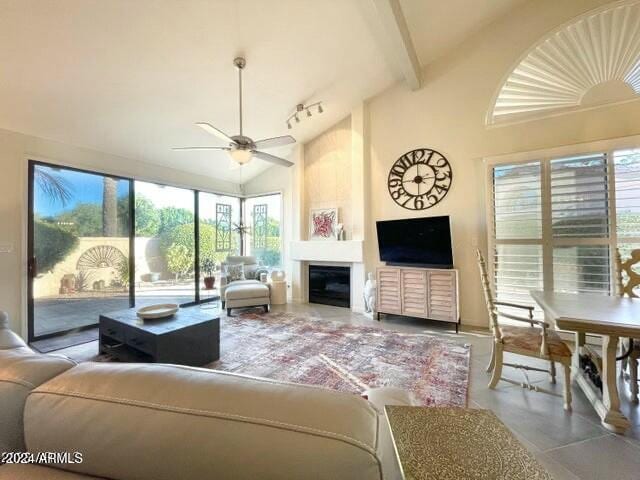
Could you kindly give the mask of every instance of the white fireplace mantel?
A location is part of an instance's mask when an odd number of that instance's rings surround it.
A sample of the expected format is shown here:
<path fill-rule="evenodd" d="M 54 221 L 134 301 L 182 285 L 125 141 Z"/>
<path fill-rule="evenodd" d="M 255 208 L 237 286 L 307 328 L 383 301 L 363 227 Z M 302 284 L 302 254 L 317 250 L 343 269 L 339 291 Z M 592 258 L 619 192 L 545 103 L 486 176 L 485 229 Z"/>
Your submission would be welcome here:
<path fill-rule="evenodd" d="M 332 241 L 327 240 L 325 241 L 319 240 L 317 241 L 293 241 L 290 245 L 290 255 L 292 260 L 310 262 L 314 261 L 331 262 L 362 263 L 364 256 L 364 242 L 360 240 Z"/>

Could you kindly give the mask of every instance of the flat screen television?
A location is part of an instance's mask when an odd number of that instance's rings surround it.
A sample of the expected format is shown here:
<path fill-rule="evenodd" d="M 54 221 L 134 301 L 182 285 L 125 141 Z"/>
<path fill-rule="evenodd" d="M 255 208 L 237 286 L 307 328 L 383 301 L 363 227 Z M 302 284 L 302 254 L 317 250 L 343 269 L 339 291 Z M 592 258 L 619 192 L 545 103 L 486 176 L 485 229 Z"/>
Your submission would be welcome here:
<path fill-rule="evenodd" d="M 453 258 L 451 240 L 450 221 L 449 216 L 437 216 L 435 217 L 427 217 L 376 222 L 380 259 L 390 265 L 431 267 L 432 268 L 453 268 Z"/>

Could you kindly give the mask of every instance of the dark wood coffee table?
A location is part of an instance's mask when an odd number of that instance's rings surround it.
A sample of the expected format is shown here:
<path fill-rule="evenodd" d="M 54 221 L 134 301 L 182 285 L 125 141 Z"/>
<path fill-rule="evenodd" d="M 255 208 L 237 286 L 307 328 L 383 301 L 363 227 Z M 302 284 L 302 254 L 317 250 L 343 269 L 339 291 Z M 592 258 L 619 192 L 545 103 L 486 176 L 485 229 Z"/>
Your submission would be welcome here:
<path fill-rule="evenodd" d="M 99 315 L 99 345 L 100 353 L 106 353 L 121 361 L 169 363 L 196 366 L 201 366 L 219 359 L 220 324 L 218 311 L 201 310 L 199 306 L 180 309 L 176 314 L 169 318 L 143 321 L 137 317 L 135 308 Z"/>

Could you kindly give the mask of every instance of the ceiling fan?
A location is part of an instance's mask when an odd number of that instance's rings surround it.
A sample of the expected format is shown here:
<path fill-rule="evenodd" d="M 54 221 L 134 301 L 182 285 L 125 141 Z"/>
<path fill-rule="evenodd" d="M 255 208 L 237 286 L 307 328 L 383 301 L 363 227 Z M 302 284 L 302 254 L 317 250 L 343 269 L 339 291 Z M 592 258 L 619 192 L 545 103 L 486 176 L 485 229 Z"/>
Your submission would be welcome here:
<path fill-rule="evenodd" d="M 172 150 L 181 151 L 222 150 L 227 151 L 232 159 L 240 165 L 248 163 L 254 156 L 265 161 L 279 165 L 289 167 L 294 165 L 292 162 L 259 150 L 283 146 L 294 143 L 296 140 L 290 135 L 264 139 L 256 141 L 247 136 L 243 135 L 242 89 L 242 71 L 246 65 L 246 60 L 242 57 L 238 57 L 234 59 L 234 65 L 238 68 L 239 84 L 239 135 L 229 136 L 220 130 L 208 123 L 199 121 L 196 125 L 227 143 L 227 146 L 206 146 L 176 147 Z"/>

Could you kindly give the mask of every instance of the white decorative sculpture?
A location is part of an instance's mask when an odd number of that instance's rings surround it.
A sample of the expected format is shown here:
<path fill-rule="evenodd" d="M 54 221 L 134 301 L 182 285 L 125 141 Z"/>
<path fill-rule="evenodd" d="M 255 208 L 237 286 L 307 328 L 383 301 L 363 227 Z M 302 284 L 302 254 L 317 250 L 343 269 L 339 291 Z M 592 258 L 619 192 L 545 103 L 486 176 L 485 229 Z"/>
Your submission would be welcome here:
<path fill-rule="evenodd" d="M 369 271 L 367 281 L 365 282 L 364 291 L 364 295 L 365 311 L 368 313 L 373 313 L 375 309 L 376 297 L 377 286 L 375 278 L 373 273 Z"/>
<path fill-rule="evenodd" d="M 344 225 L 341 223 L 336 224 L 335 233 L 336 240 L 342 240 L 342 235 L 344 231 Z"/>
<path fill-rule="evenodd" d="M 8 323 L 9 317 L 7 313 L 3 311 L 0 311 L 0 329 L 8 329 Z"/>

